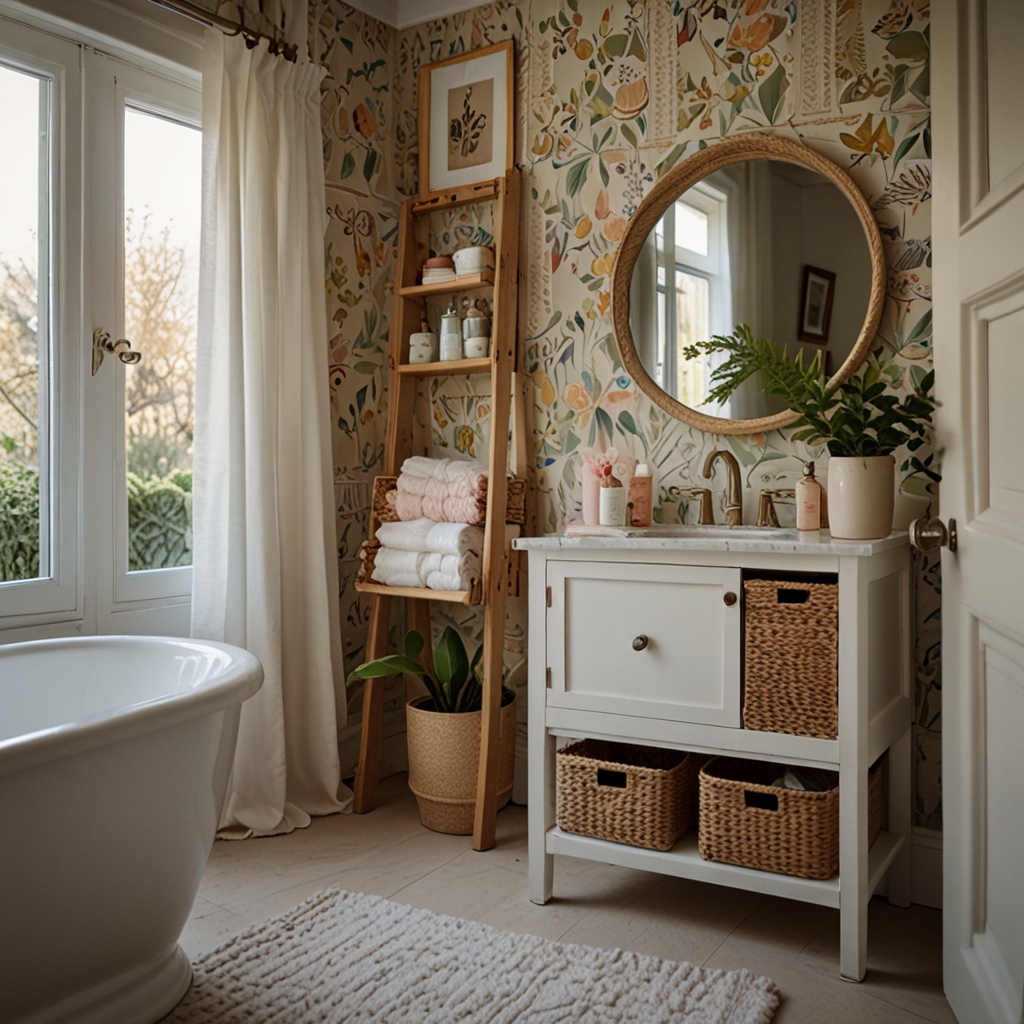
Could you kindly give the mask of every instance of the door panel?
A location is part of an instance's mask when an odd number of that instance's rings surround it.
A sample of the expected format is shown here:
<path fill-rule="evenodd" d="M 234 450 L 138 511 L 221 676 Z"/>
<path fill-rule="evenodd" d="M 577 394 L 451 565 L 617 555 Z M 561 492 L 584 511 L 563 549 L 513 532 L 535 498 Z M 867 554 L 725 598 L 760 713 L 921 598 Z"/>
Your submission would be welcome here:
<path fill-rule="evenodd" d="M 548 580 L 552 593 L 549 626 L 552 685 L 550 704 L 555 707 L 739 727 L 740 721 L 740 608 L 741 578 L 740 569 L 612 563 L 553 562 L 548 562 Z M 728 593 L 737 598 L 728 605 L 724 599 Z"/>
<path fill-rule="evenodd" d="M 933 79 L 935 353 L 938 447 L 944 450 L 941 515 L 957 521 L 959 548 L 942 556 L 943 633 L 944 986 L 952 1008 L 963 1024 L 1020 1024 L 1024 1002 L 1024 897 L 1019 875 L 1024 826 L 1022 722 L 1024 718 L 1024 444 L 1024 251 L 1019 242 L 1024 230 L 1024 126 L 1017 97 L 1005 91 L 1016 71 L 1024 15 L 1017 0 L 963 1 L 933 6 L 933 66 L 945 70 Z"/>

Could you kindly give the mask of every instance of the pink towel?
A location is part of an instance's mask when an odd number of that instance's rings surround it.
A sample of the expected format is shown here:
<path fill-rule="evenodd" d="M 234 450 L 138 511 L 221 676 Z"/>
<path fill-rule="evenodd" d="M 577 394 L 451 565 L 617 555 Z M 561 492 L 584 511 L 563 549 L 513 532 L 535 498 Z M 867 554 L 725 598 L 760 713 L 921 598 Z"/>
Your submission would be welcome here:
<path fill-rule="evenodd" d="M 422 457 L 411 457 L 405 461 L 397 481 L 394 506 L 402 521 L 425 517 L 440 522 L 459 522 L 477 525 L 484 523 L 486 510 L 487 473 L 479 463 L 447 459 L 429 459 Z"/>

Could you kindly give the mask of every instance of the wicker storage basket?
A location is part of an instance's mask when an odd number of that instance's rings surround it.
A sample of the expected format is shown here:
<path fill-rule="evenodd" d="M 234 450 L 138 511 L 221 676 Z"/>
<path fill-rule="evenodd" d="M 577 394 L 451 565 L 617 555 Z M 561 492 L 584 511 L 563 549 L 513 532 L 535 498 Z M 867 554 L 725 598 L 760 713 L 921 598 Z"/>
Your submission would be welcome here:
<path fill-rule="evenodd" d="M 691 753 L 589 739 L 567 745 L 556 753 L 557 822 L 564 831 L 639 847 L 664 851 L 671 849 L 682 834 L 696 822 L 699 768 L 708 758 Z"/>
<path fill-rule="evenodd" d="M 838 631 L 838 583 L 800 582 L 764 579 L 745 579 L 745 651 L 743 723 L 749 729 L 835 739 L 837 735 Z"/>
<path fill-rule="evenodd" d="M 698 845 L 702 859 L 812 879 L 830 879 L 839 872 L 839 800 L 838 773 L 821 771 L 835 785 L 826 791 L 798 791 L 770 785 L 785 770 L 783 766 L 741 759 L 717 757 L 705 765 L 700 772 L 699 828 Z M 877 763 L 869 772 L 868 843 L 873 842 L 881 826 L 882 762 Z"/>

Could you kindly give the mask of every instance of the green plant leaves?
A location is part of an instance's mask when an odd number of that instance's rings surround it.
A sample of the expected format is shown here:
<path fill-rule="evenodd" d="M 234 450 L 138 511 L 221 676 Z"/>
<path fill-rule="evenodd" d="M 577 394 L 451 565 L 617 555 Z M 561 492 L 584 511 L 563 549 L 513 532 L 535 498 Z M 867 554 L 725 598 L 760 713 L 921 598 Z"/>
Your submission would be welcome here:
<path fill-rule="evenodd" d="M 469 672 L 469 662 L 462 639 L 450 625 L 444 630 L 434 653 L 434 666 L 437 679 L 442 688 L 448 691 L 454 703 L 454 698 L 465 682 Z"/>
<path fill-rule="evenodd" d="M 425 645 L 424 639 L 418 631 L 414 630 L 409 630 L 406 635 L 404 641 L 405 653 L 409 658 L 418 660 Z"/>
<path fill-rule="evenodd" d="M 354 681 L 384 677 L 397 674 L 411 674 L 423 677 L 427 674 L 425 670 L 419 662 L 407 657 L 399 655 L 389 655 L 363 664 L 354 669 L 348 676 L 347 684 L 351 685 Z"/>

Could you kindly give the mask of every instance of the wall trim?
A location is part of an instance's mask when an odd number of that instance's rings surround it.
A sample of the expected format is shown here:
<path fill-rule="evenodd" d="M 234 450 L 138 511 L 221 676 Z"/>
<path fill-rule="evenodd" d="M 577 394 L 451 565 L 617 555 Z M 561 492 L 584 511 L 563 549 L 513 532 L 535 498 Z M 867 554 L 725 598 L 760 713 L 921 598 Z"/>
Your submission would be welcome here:
<path fill-rule="evenodd" d="M 911 898 L 912 902 L 926 906 L 941 909 L 943 904 L 943 834 L 939 831 L 915 827 L 912 836 L 912 877 Z"/>
<path fill-rule="evenodd" d="M 352 6 L 364 13 L 399 30 L 473 9 L 477 5 L 466 0 L 375 0 L 350 0 Z"/>

